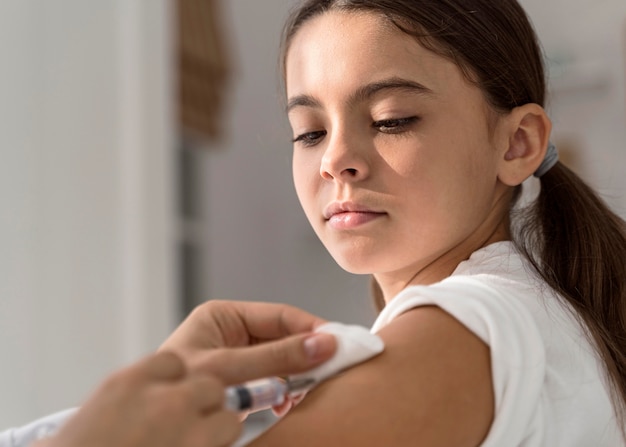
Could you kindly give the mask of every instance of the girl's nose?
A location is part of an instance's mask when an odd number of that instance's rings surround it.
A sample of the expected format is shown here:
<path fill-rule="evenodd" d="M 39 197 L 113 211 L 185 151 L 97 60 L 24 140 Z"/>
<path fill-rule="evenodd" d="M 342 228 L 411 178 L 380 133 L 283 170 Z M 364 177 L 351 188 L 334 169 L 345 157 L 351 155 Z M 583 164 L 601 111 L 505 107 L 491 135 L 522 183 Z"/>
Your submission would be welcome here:
<path fill-rule="evenodd" d="M 320 168 L 320 175 L 327 180 L 332 180 L 352 182 L 359 181 L 365 178 L 369 173 L 369 168 L 364 145 L 341 134 L 337 134 L 331 138 L 322 158 Z"/>

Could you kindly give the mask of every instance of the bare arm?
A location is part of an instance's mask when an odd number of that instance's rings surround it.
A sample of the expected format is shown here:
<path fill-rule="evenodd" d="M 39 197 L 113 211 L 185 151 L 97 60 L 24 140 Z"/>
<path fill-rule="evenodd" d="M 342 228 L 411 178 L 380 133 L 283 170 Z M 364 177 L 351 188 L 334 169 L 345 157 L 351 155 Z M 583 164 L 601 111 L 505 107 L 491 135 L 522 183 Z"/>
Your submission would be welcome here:
<path fill-rule="evenodd" d="M 306 399 L 279 422 L 250 445 L 256 447 L 269 446 L 276 447 L 292 445 L 295 438 L 300 446 L 377 446 L 381 445 L 410 446 L 474 447 L 479 445 L 486 436 L 492 421 L 494 409 L 489 350 L 483 342 L 450 315 L 436 307 L 422 307 L 410 311 L 397 318 L 379 333 L 386 345 L 385 352 L 371 361 L 355 367 L 321 385 L 309 394 Z"/>

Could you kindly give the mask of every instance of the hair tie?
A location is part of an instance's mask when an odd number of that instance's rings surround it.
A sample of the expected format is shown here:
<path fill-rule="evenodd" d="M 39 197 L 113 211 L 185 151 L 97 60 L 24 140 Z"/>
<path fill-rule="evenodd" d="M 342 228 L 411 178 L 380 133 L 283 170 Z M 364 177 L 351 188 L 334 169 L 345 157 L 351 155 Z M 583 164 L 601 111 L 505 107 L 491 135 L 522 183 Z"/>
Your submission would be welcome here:
<path fill-rule="evenodd" d="M 539 168 L 535 171 L 533 175 L 538 178 L 542 176 L 552 168 L 559 160 L 558 153 L 555 145 L 551 142 L 549 142 L 547 150 L 544 158 Z"/>

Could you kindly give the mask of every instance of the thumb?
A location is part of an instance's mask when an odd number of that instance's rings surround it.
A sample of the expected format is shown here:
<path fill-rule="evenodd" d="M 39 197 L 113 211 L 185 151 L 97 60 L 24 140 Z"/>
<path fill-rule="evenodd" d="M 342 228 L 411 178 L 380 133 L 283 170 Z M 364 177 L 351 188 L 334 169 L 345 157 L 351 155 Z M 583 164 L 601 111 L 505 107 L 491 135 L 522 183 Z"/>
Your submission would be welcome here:
<path fill-rule="evenodd" d="M 193 370 L 206 372 L 215 375 L 228 385 L 271 376 L 284 376 L 299 373 L 309 370 L 331 358 L 335 352 L 337 345 L 334 335 L 323 333 L 316 333 L 305 335 L 296 335 L 273 341 L 246 347 L 213 349 L 197 357 L 192 366 Z"/>

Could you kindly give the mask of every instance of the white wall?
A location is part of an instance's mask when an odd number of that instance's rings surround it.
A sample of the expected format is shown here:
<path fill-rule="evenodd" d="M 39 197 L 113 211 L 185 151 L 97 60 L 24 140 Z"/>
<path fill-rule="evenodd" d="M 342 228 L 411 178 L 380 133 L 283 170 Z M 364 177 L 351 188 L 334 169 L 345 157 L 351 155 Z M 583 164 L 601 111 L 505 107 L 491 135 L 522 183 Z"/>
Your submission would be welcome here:
<path fill-rule="evenodd" d="M 0 2 L 0 51 L 2 55 L 0 83 L 0 204 L 0 247 L 0 429 L 77 403 L 108 372 L 156 346 L 173 327 L 173 291 L 171 233 L 172 122 L 169 115 L 168 18 L 165 2 L 59 0 L 51 3 L 34 0 L 8 0 Z"/>

